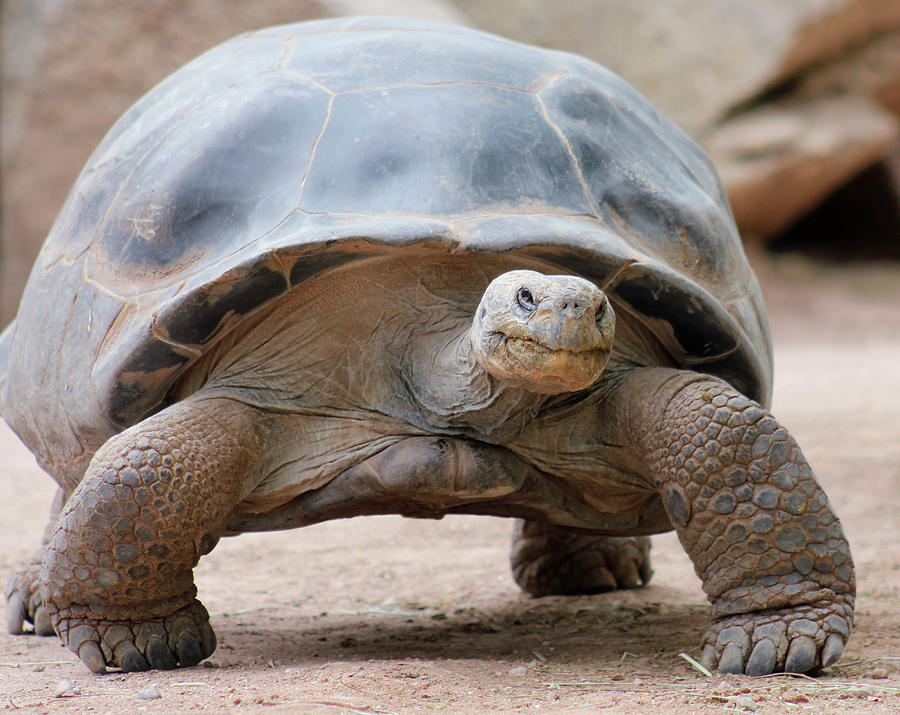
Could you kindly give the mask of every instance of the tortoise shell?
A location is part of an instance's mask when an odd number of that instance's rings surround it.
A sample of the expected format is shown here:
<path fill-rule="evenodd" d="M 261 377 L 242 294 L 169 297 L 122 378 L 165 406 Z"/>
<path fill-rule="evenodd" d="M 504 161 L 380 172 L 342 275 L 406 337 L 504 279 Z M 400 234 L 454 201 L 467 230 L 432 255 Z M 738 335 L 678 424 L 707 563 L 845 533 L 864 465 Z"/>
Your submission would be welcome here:
<path fill-rule="evenodd" d="M 0 342 L 0 361 L 8 361 L 3 415 L 60 482 L 78 481 L 90 456 L 109 436 L 161 409 L 182 373 L 238 321 L 313 276 L 356 260 L 406 251 L 449 253 L 494 252 L 542 260 L 598 283 L 625 309 L 620 319 L 639 321 L 656 335 L 676 365 L 720 376 L 751 397 L 768 404 L 771 388 L 771 354 L 764 308 L 716 173 L 702 150 L 618 76 L 581 57 L 520 44 L 470 29 L 412 20 L 356 18 L 285 25 L 243 35 L 212 49 L 159 84 L 122 116 L 89 160 L 57 218 L 29 280 L 16 321 Z"/>

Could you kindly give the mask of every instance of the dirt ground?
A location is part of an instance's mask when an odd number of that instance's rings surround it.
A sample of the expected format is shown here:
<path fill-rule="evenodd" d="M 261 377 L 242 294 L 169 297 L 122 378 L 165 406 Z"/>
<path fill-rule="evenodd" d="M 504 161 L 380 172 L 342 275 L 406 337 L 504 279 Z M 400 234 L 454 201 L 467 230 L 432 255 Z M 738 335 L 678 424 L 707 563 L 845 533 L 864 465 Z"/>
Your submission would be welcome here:
<path fill-rule="evenodd" d="M 0 709 L 25 712 L 171 713 L 193 710 L 246 712 L 373 713 L 572 711 L 636 713 L 800 712 L 899 713 L 900 704 L 900 265 L 822 266 L 794 257 L 756 259 L 769 305 L 776 350 L 775 413 L 799 441 L 841 517 L 854 550 L 859 586 L 856 628 L 841 661 L 820 678 L 704 676 L 680 654 L 696 655 L 708 608 L 690 564 L 672 534 L 654 538 L 654 579 L 646 589 L 588 597 L 532 599 L 521 595 L 508 573 L 507 555 L 511 524 L 501 519 L 454 517 L 438 522 L 376 517 L 329 523 L 299 531 L 248 535 L 223 541 L 198 569 L 198 585 L 220 640 L 218 650 L 201 666 L 179 671 L 93 676 L 53 639 L 0 635 Z M 54 488 L 8 429 L 0 422 L 0 573 L 7 574 L 37 543 Z"/>

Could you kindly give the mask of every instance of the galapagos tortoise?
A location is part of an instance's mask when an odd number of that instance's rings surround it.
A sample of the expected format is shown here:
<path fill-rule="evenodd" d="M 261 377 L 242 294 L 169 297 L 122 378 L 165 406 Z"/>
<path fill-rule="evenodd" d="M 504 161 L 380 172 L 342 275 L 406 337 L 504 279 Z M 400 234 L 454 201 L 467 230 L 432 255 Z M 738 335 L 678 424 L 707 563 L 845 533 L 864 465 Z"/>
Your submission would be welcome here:
<path fill-rule="evenodd" d="M 288 25 L 247 34 L 213 49 L 162 82 L 125 114 L 93 154 L 62 209 L 32 272 L 16 319 L 0 339 L 1 413 L 59 485 L 40 562 L 20 569 L 7 584 L 7 623 L 13 633 L 32 620 L 38 633 L 54 632 L 94 672 L 190 666 L 212 653 L 216 642 L 193 582 L 192 569 L 224 534 L 295 527 L 334 518 L 385 513 L 437 518 L 453 512 L 518 517 L 512 560 L 517 583 L 532 594 L 585 593 L 639 585 L 650 577 L 647 534 L 676 529 L 713 606 L 702 659 L 725 672 L 811 671 L 836 661 L 850 632 L 854 595 L 853 567 L 842 528 L 794 440 L 768 412 L 773 367 L 764 307 L 715 171 L 701 150 L 620 78 L 584 58 L 527 46 L 460 27 L 393 19 L 358 18 Z"/>

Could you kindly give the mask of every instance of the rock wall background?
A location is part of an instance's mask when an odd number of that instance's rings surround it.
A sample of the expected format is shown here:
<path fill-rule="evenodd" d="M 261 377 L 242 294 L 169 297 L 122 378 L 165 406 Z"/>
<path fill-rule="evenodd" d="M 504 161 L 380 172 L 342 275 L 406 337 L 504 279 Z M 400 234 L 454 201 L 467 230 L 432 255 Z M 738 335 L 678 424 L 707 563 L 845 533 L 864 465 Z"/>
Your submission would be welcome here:
<path fill-rule="evenodd" d="M 896 198 L 900 193 L 900 1 L 884 0 L 654 0 L 637 4 L 630 0 L 361 0 L 47 0 L 2 0 L 2 115 L 0 145 L 0 325 L 13 317 L 29 268 L 61 204 L 87 157 L 120 114 L 159 80 L 202 51 L 240 32 L 268 25 L 317 17 L 359 13 L 413 15 L 466 23 L 521 40 L 572 51 L 592 57 L 622 75 L 707 148 L 720 170 L 746 241 L 760 242 L 778 236 L 868 169 L 867 181 L 878 183 L 832 218 L 820 218 L 809 230 L 824 231 L 837 220 L 852 223 L 854 213 L 894 212 L 875 226 L 900 245 L 900 211 Z"/>

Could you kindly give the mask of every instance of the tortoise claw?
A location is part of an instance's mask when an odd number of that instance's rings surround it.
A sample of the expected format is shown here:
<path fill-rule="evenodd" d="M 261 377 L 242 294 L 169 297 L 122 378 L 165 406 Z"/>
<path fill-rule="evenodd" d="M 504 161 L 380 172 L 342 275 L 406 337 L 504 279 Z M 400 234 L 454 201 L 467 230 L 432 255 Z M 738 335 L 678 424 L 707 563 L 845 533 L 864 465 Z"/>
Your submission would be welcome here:
<path fill-rule="evenodd" d="M 205 658 L 212 654 L 217 649 L 217 640 L 215 632 L 208 621 L 202 624 L 201 629 L 201 645 L 204 659 Z"/>
<path fill-rule="evenodd" d="M 96 674 L 102 674 L 106 673 L 106 663 L 99 645 L 95 642 L 90 640 L 82 643 L 76 653 L 79 658 L 88 668 L 92 672 Z"/>
<path fill-rule="evenodd" d="M 12 593 L 8 598 L 6 606 L 6 622 L 7 632 L 12 635 L 20 635 L 24 633 L 24 625 L 27 614 L 25 602 L 19 593 Z"/>
<path fill-rule="evenodd" d="M 744 674 L 744 669 L 743 656 L 741 647 L 735 643 L 729 643 L 725 648 L 719 660 L 718 670 L 724 674 Z"/>
<path fill-rule="evenodd" d="M 615 575 L 618 588 L 626 589 L 637 588 L 641 585 L 641 581 L 637 564 L 632 561 L 627 561 L 624 565 Z"/>
<path fill-rule="evenodd" d="M 588 594 L 627 588 L 637 588 L 648 581 L 652 573 L 649 556 L 650 543 L 648 537 L 609 537 L 585 534 L 563 527 L 524 520 L 520 525 L 513 545 L 512 562 L 514 578 L 522 589 L 534 596 Z"/>
<path fill-rule="evenodd" d="M 767 675 L 773 672 L 775 668 L 777 657 L 777 649 L 773 641 L 767 638 L 763 638 L 754 647 L 746 666 L 745 673 L 750 676 L 756 676 Z"/>
<path fill-rule="evenodd" d="M 51 636 L 55 634 L 49 615 L 44 607 L 41 605 L 36 608 L 33 618 L 34 628 L 35 634 L 41 636 Z"/>
<path fill-rule="evenodd" d="M 119 663 L 123 671 L 128 672 L 145 671 L 150 669 L 150 665 L 134 644 L 128 641 L 124 641 L 117 646 L 115 650 L 115 656 Z"/>
<path fill-rule="evenodd" d="M 822 666 L 827 667 L 836 662 L 841 656 L 843 652 L 844 644 L 843 638 L 837 633 L 832 633 L 826 640 L 825 644 L 822 651 Z"/>
<path fill-rule="evenodd" d="M 784 668 L 785 672 L 802 674 L 812 669 L 815 664 L 817 649 L 815 641 L 811 638 L 807 636 L 799 636 L 792 641 L 789 648 Z"/>
<path fill-rule="evenodd" d="M 152 636 L 148 641 L 146 647 L 146 658 L 152 668 L 163 670 L 170 670 L 177 667 L 177 661 L 174 655 L 164 640 L 157 636 Z"/>
<path fill-rule="evenodd" d="M 199 663 L 204 658 L 202 648 L 196 637 L 188 632 L 184 632 L 178 639 L 176 649 L 178 660 L 183 667 L 190 667 Z"/>
<path fill-rule="evenodd" d="M 703 649 L 701 653 L 700 660 L 701 665 L 702 665 L 709 670 L 717 670 L 717 665 L 715 645 L 707 644 Z"/>

